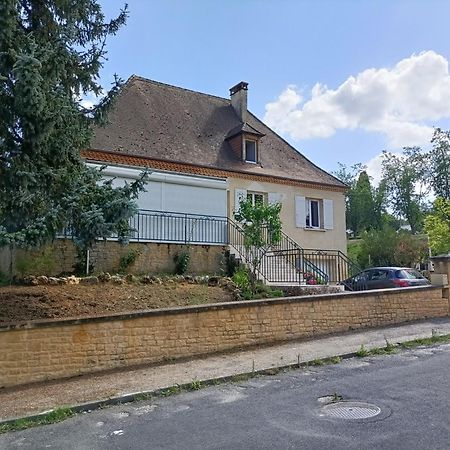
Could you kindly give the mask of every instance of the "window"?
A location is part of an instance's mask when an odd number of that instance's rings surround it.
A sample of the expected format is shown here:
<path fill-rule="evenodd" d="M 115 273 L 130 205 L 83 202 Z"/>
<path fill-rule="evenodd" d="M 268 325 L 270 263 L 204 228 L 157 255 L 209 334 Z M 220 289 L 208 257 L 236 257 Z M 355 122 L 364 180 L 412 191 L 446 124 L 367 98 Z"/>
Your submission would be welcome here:
<path fill-rule="evenodd" d="M 413 269 L 402 269 L 404 270 L 399 270 L 395 272 L 395 276 L 396 278 L 413 279 L 423 279 L 425 278 L 422 274 L 417 271 Z"/>
<path fill-rule="evenodd" d="M 329 199 L 317 199 L 305 198 L 305 197 L 295 195 L 295 221 L 296 227 L 312 230 L 332 230 L 334 226 L 333 200 Z"/>
<path fill-rule="evenodd" d="M 248 162 L 253 163 L 257 163 L 257 142 L 253 140 L 247 140 L 246 138 L 245 143 L 245 161 Z"/>
<path fill-rule="evenodd" d="M 253 206 L 257 204 L 263 204 L 264 202 L 264 193 L 252 192 L 248 192 L 247 195 L 247 200 L 250 200 Z"/>
<path fill-rule="evenodd" d="M 311 228 L 321 228 L 321 202 L 318 200 L 306 199 L 305 206 L 306 204 L 306 227 Z"/>
<path fill-rule="evenodd" d="M 370 274 L 368 278 L 370 281 L 383 280 L 388 279 L 389 277 L 389 271 L 381 269 L 375 269 L 369 272 L 369 274 Z"/>

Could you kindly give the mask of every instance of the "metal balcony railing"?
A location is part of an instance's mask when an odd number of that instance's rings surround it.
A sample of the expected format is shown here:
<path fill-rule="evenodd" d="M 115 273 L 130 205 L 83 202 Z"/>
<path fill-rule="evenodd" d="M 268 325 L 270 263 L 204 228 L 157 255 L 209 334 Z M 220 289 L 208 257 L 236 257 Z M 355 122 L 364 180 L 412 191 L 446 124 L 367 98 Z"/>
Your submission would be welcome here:
<path fill-rule="evenodd" d="M 223 216 L 213 216 L 165 211 L 141 210 L 130 220 L 130 226 L 134 230 L 129 238 L 133 241 L 147 241 L 203 244 L 221 244 L 226 245 L 228 241 L 227 227 L 228 225 L 228 218 Z"/>

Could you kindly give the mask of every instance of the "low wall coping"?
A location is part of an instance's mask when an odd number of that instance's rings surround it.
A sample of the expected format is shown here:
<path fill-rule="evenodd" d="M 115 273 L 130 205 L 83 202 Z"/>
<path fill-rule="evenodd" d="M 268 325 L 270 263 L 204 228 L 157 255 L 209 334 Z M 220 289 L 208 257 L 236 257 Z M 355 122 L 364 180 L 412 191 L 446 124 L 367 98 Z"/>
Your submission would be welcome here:
<path fill-rule="evenodd" d="M 76 325 L 99 322 L 106 322 L 118 320 L 136 319 L 142 317 L 168 315 L 174 315 L 186 313 L 198 313 L 216 310 L 222 310 L 238 308 L 259 307 L 274 304 L 283 304 L 299 302 L 308 302 L 334 300 L 355 297 L 381 297 L 387 294 L 394 296 L 404 294 L 409 291 L 429 291 L 442 290 L 442 286 L 430 285 L 432 286 L 424 286 L 404 288 L 386 289 L 333 293 L 275 298 L 254 300 L 247 300 L 180 307 L 165 308 L 113 314 L 93 317 L 49 319 L 0 324 L 0 332 L 15 330 Z"/>
<path fill-rule="evenodd" d="M 433 261 L 449 261 L 450 263 L 450 254 L 446 254 L 448 255 L 442 255 L 432 256 L 430 259 Z"/>

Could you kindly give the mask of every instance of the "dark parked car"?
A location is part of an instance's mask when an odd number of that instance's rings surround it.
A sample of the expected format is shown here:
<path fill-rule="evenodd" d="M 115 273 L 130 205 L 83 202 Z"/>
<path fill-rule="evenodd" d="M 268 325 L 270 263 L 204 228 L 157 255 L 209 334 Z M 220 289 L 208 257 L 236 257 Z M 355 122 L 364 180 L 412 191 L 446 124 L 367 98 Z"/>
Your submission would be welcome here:
<path fill-rule="evenodd" d="M 352 291 L 390 288 L 409 287 L 426 285 L 430 284 L 428 280 L 421 273 L 416 270 L 411 268 L 395 267 L 375 267 L 363 271 L 354 276 L 347 279 L 341 282 L 345 287 L 346 290 L 352 290 Z"/>

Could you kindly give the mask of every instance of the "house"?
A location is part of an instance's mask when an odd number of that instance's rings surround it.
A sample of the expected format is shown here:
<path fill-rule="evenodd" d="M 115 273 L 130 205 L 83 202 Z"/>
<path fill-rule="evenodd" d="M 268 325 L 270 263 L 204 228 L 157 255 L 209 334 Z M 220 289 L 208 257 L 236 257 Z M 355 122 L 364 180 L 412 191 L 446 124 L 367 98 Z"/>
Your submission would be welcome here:
<path fill-rule="evenodd" d="M 308 269 L 328 279 L 339 278 L 330 266 L 346 260 L 345 192 L 346 185 L 310 161 L 256 117 L 247 110 L 248 83 L 241 82 L 230 89 L 230 98 L 223 98 L 161 83 L 133 75 L 125 84 L 109 117 L 109 124 L 96 130 L 90 148 L 82 152 L 82 157 L 92 166 L 107 165 L 104 175 L 115 177 L 115 184 L 138 177 L 144 167 L 151 170 L 147 191 L 140 195 L 138 202 L 141 212 L 135 219 L 136 239 L 143 241 L 178 242 L 189 242 L 193 244 L 229 244 L 240 252 L 239 245 L 230 241 L 233 214 L 242 198 L 248 198 L 255 202 L 281 202 L 284 239 L 273 256 L 270 271 L 289 272 L 291 277 Z M 278 253 L 289 250 L 294 251 L 294 256 Z M 331 254 L 335 261 L 330 263 Z"/>

